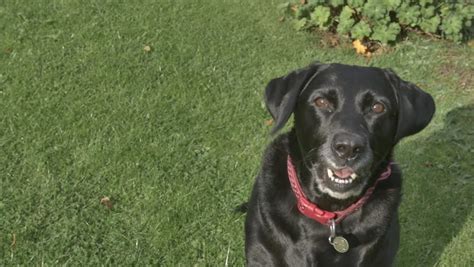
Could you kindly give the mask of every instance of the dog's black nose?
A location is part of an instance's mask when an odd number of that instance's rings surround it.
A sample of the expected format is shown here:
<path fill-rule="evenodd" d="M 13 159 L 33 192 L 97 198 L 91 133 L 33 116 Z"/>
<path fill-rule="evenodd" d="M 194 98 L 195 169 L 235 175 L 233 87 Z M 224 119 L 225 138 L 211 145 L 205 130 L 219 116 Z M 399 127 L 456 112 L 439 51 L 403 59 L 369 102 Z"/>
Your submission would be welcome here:
<path fill-rule="evenodd" d="M 332 148 L 336 155 L 342 159 L 347 160 L 351 160 L 356 158 L 363 151 L 365 144 L 364 139 L 360 136 L 352 134 L 344 133 L 339 133 L 334 136 L 332 144 Z"/>

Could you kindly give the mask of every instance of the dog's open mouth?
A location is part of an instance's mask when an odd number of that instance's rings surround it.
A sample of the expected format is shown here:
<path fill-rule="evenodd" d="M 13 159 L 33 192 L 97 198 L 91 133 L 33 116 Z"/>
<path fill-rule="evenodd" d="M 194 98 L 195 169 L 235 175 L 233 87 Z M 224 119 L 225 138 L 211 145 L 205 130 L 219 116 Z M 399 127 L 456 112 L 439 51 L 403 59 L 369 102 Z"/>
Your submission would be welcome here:
<path fill-rule="evenodd" d="M 353 171 L 353 169 L 349 167 L 345 167 L 340 169 L 334 170 L 328 168 L 327 170 L 327 174 L 331 181 L 338 184 L 350 184 L 357 178 L 357 174 Z"/>

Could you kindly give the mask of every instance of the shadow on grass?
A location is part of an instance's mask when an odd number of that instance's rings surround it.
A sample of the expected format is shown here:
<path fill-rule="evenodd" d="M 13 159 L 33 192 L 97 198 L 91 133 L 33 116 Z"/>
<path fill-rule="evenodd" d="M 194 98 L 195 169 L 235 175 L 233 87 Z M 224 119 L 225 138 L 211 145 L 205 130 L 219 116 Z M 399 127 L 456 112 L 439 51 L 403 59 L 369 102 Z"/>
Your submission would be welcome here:
<path fill-rule="evenodd" d="M 472 210 L 474 183 L 474 168 L 472 164 L 474 160 L 474 104 L 452 109 L 445 117 L 445 126 L 426 139 L 417 139 L 401 145 L 398 154 L 402 169 L 404 173 L 404 192 L 400 218 L 401 228 L 401 246 L 398 257 L 398 266 L 431 266 L 436 265 L 442 255 L 444 250 L 456 237 L 464 225 L 467 218 Z"/>

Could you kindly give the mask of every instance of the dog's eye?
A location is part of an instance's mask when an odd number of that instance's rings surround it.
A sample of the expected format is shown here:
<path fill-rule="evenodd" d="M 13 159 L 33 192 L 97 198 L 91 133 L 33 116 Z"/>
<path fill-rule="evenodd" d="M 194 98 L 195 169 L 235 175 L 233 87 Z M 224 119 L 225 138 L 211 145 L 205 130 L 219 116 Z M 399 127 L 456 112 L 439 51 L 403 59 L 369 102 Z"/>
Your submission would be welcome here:
<path fill-rule="evenodd" d="M 372 112 L 377 113 L 381 113 L 385 111 L 385 106 L 381 103 L 376 103 L 374 104 L 373 104 L 371 108 Z"/>
<path fill-rule="evenodd" d="M 330 107 L 330 103 L 326 98 L 322 97 L 319 97 L 314 100 L 315 105 L 319 108 L 326 109 Z"/>

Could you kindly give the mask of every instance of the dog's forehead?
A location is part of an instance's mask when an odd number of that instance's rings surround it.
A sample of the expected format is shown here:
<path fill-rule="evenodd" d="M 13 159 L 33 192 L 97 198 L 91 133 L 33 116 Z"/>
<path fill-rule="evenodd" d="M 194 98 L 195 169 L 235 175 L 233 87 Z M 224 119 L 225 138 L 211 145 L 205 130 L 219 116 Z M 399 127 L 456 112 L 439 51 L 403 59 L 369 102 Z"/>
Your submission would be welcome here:
<path fill-rule="evenodd" d="M 353 66 L 337 64 L 331 64 L 316 74 L 307 86 L 310 92 L 311 91 L 321 88 L 326 88 L 330 89 L 343 90 L 346 95 L 356 95 L 362 92 L 371 91 L 375 93 L 389 97 L 393 94 L 390 83 L 386 77 L 383 70 L 378 68 L 370 67 Z"/>

